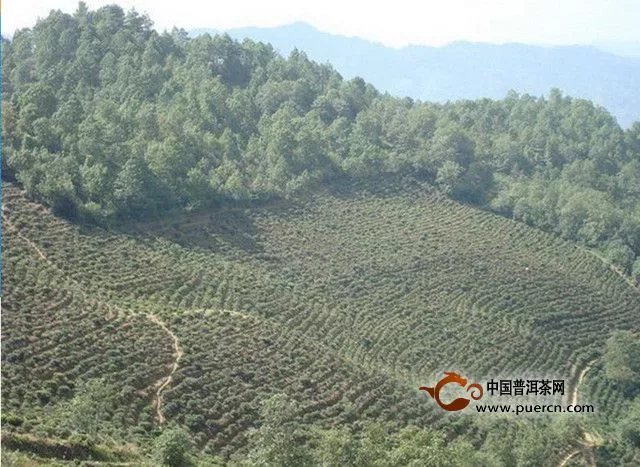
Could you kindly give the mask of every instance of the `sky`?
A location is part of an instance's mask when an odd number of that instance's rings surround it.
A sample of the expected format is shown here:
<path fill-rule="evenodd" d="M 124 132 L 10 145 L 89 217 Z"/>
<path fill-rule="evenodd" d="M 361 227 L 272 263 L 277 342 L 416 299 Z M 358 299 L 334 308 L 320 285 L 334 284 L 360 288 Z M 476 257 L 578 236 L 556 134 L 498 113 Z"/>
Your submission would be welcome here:
<path fill-rule="evenodd" d="M 411 44 L 437 46 L 460 40 L 497 43 L 514 42 L 555 45 L 610 43 L 640 43 L 640 0 L 426 0 L 418 1 L 396 0 L 388 2 L 333 0 L 225 0 L 221 1 L 189 0 L 174 1 L 158 0 L 121 0 L 117 1 L 85 0 L 90 9 L 115 2 L 127 10 L 134 8 L 140 13 L 147 13 L 159 30 L 170 29 L 174 26 L 190 29 L 203 27 L 221 29 L 251 26 L 268 27 L 303 21 L 323 31 L 348 36 L 357 36 L 393 47 L 399 47 Z M 46 17 L 52 8 L 71 13 L 77 9 L 78 0 L 2 0 L 2 35 L 12 35 L 16 29 L 33 26 L 38 17 Z"/>

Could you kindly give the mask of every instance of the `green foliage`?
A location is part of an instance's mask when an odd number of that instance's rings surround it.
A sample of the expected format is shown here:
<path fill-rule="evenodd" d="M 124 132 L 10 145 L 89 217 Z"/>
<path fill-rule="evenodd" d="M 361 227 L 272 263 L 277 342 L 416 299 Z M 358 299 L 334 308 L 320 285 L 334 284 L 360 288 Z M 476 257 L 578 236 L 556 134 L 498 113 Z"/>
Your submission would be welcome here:
<path fill-rule="evenodd" d="M 619 421 L 619 428 L 621 436 L 624 440 L 637 448 L 640 448 L 640 397 L 636 397 L 632 403 L 626 415 Z"/>
<path fill-rule="evenodd" d="M 446 160 L 438 171 L 438 174 L 436 180 L 437 185 L 441 188 L 444 193 L 451 194 L 457 183 L 459 177 L 463 170 L 459 164 L 453 160 Z"/>
<path fill-rule="evenodd" d="M 627 246 L 623 241 L 618 240 L 607 243 L 604 247 L 606 257 L 612 264 L 620 266 L 624 273 L 628 273 L 632 272 L 632 267 L 634 260 L 634 253 L 629 246 Z"/>
<path fill-rule="evenodd" d="M 362 452 L 362 446 L 357 437 L 354 436 L 348 426 L 331 430 L 320 431 L 315 458 L 318 465 L 327 466 L 356 466 L 361 460 Z M 370 454 L 375 456 L 375 452 Z"/>
<path fill-rule="evenodd" d="M 306 449 L 301 445 L 296 432 L 296 419 L 299 415 L 299 409 L 295 403 L 283 394 L 277 394 L 264 401 L 261 410 L 262 425 L 258 431 L 253 450 L 248 457 L 248 465 L 257 466 L 272 466 L 293 467 L 310 464 L 311 457 Z"/>
<path fill-rule="evenodd" d="M 396 430 L 392 430 L 383 424 L 367 422 L 358 433 L 346 428 L 318 431 L 318 440 L 312 452 L 317 465 L 330 466 L 458 466 L 481 465 L 486 458 L 469 443 L 459 440 L 452 442 L 447 442 L 443 433 L 436 430 L 411 426 Z"/>
<path fill-rule="evenodd" d="M 633 264 L 632 271 L 632 277 L 636 279 L 636 281 L 640 282 L 640 258 L 637 258 Z"/>
<path fill-rule="evenodd" d="M 153 449 L 153 455 L 154 459 L 159 465 L 175 467 L 186 466 L 191 465 L 189 454 L 193 449 L 191 441 L 186 431 L 177 427 L 165 428 L 154 442 Z"/>
<path fill-rule="evenodd" d="M 116 446 L 111 443 L 98 445 L 89 437 L 77 435 L 70 437 L 67 441 L 55 438 L 40 438 L 29 435 L 3 432 L 3 438 L 2 461 L 3 465 L 17 466 L 30 465 L 66 465 L 70 462 L 78 464 L 102 462 L 111 464 L 124 462 L 139 465 L 146 465 L 136 448 L 131 445 L 125 446 Z"/>
<path fill-rule="evenodd" d="M 53 424 L 59 429 L 67 429 L 73 432 L 96 438 L 100 433 L 110 431 L 105 429 L 105 422 L 118 403 L 116 390 L 113 386 L 108 384 L 103 379 L 95 379 L 78 385 L 73 398 L 60 404 L 52 415 Z"/>
<path fill-rule="evenodd" d="M 517 420 L 503 417 L 486 419 L 477 421 L 479 431 L 484 439 L 481 450 L 494 465 L 532 466 L 545 465 L 551 465 L 548 458 L 559 458 L 560 454 L 565 450 L 567 445 L 573 442 L 581 436 L 581 430 L 575 421 L 561 416 L 557 416 L 550 419 L 533 421 L 529 420 Z"/>

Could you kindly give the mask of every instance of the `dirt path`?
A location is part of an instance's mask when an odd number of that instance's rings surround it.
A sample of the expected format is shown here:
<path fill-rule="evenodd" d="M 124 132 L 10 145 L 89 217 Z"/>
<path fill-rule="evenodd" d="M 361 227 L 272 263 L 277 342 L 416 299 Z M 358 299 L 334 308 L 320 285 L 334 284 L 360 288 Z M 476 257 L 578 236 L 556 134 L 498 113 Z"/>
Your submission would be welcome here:
<path fill-rule="evenodd" d="M 565 456 L 559 465 L 559 467 L 563 467 L 573 458 L 579 454 L 583 453 L 587 465 L 591 466 L 595 466 L 595 457 L 593 449 L 596 445 L 597 439 L 595 435 L 583 430 L 583 438 L 580 442 L 582 445 Z M 578 404 L 578 395 L 579 389 L 586 375 L 596 362 L 597 358 L 587 363 L 580 373 L 571 390 L 570 391 L 571 396 L 569 400 L 569 403 L 574 406 Z"/>
<path fill-rule="evenodd" d="M 575 381 L 574 386 L 571 392 L 570 404 L 575 405 L 578 403 L 578 395 L 579 389 L 585 377 L 588 372 L 597 361 L 597 358 L 587 363 L 586 365 L 580 373 L 577 380 Z"/>
<path fill-rule="evenodd" d="M 171 369 L 168 375 L 158 380 L 154 386 L 157 388 L 152 404 L 156 409 L 156 414 L 159 424 L 164 424 L 166 420 L 162 412 L 162 393 L 172 381 L 173 374 L 175 373 L 179 365 L 179 362 L 184 353 L 177 337 L 157 316 L 149 312 L 147 316 L 149 320 L 160 327 L 172 338 L 175 358 Z"/>

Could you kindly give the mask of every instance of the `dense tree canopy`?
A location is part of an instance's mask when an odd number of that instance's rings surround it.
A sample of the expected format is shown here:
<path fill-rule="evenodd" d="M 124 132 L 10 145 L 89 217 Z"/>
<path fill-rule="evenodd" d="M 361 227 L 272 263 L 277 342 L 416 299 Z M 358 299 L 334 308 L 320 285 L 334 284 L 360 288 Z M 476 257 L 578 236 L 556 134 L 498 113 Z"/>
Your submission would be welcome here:
<path fill-rule="evenodd" d="M 600 250 L 628 273 L 638 269 L 636 258 L 640 255 L 640 122 L 624 132 L 607 111 L 587 101 L 568 97 L 553 89 L 547 99 L 511 93 L 502 101 L 485 99 L 440 105 L 396 98 L 379 92 L 359 78 L 346 81 L 329 65 L 318 65 L 296 50 L 285 60 L 271 46 L 246 40 L 240 44 L 226 36 L 188 38 L 184 30 L 156 33 L 149 18 L 111 5 L 90 12 L 82 2 L 73 16 L 55 10 L 31 29 L 18 30 L 11 41 L 3 39 L 3 176 L 17 179 L 32 196 L 40 198 L 62 215 L 91 222 L 106 223 L 160 214 L 169 209 L 200 209 L 225 200 L 251 200 L 287 196 L 334 179 L 376 183 L 392 173 L 428 180 L 452 197 L 490 209 Z"/>

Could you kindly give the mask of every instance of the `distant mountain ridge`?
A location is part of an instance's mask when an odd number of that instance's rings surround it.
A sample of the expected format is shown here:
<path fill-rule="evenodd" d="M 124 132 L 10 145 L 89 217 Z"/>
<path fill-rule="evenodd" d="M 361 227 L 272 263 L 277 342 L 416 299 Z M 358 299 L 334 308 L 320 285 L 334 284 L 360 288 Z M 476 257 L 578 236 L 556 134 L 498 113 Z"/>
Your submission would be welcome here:
<path fill-rule="evenodd" d="M 240 40 L 247 37 L 258 41 L 271 43 L 275 49 L 286 56 L 295 48 L 302 50 L 313 60 L 330 63 L 346 78 L 360 76 L 380 89 L 394 95 L 439 102 L 462 99 L 491 98 L 503 98 L 509 90 L 536 95 L 545 95 L 553 88 L 559 88 L 566 94 L 591 100 L 609 110 L 624 128 L 640 119 L 640 58 L 615 55 L 592 46 L 538 46 L 513 43 L 501 45 L 483 43 L 457 42 L 441 47 L 412 46 L 396 49 L 355 37 L 346 37 L 322 32 L 305 23 L 294 23 L 289 25 L 271 28 L 241 28 L 222 31 L 211 29 L 196 29 L 189 32 L 193 36 L 205 33 L 227 33 L 232 37 Z"/>

